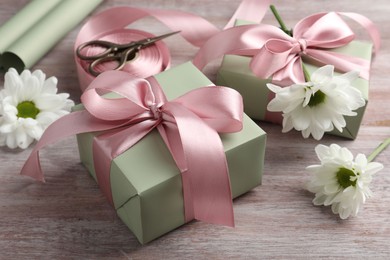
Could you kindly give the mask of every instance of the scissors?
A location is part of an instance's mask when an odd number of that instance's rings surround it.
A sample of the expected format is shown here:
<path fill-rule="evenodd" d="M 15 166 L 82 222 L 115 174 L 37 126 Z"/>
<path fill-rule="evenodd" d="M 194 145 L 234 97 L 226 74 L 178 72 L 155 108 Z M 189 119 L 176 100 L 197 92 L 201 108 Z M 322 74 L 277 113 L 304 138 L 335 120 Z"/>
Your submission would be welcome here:
<path fill-rule="evenodd" d="M 112 42 L 100 40 L 94 40 L 86 42 L 78 46 L 76 53 L 78 57 L 82 60 L 89 61 L 90 63 L 88 67 L 89 72 L 94 76 L 98 76 L 101 72 L 96 71 L 95 68 L 100 64 L 111 61 L 117 61 L 118 65 L 112 70 L 119 70 L 123 68 L 127 61 L 134 59 L 136 55 L 140 50 L 153 44 L 157 41 L 161 40 L 172 35 L 179 33 L 180 31 L 173 32 L 154 37 L 145 38 L 137 41 L 133 41 L 125 44 L 117 44 Z M 92 47 L 94 46 L 104 48 L 105 50 L 95 55 L 87 55 L 81 54 L 83 50 L 88 47 Z"/>

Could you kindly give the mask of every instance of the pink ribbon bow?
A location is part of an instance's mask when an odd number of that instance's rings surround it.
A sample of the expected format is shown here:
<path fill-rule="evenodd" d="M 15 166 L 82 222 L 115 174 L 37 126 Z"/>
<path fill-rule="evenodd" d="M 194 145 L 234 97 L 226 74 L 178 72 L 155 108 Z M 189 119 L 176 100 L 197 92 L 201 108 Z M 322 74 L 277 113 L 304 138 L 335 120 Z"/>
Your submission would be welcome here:
<path fill-rule="evenodd" d="M 345 71 L 349 71 L 354 70 L 359 71 L 362 78 L 369 79 L 370 62 L 360 58 L 334 52 L 332 49 L 344 46 L 351 42 L 356 37 L 347 24 L 343 21 L 340 15 L 348 17 L 354 20 L 364 27 L 370 35 L 375 47 L 375 51 L 378 51 L 380 44 L 380 35 L 378 30 L 370 20 L 360 14 L 352 13 L 339 13 L 331 12 L 329 13 L 320 13 L 305 18 L 299 22 L 293 29 L 293 37 L 291 37 L 278 28 L 270 25 L 251 25 L 235 27 L 224 31 L 209 39 L 199 51 L 194 58 L 194 64 L 201 69 L 209 62 L 214 59 L 225 54 L 233 54 L 251 56 L 253 57 L 250 63 L 250 67 L 254 74 L 262 78 L 269 78 L 271 75 L 274 81 L 282 81 L 288 79 L 294 82 L 305 82 L 302 66 L 302 55 L 324 64 L 333 64 L 338 70 Z"/>
<path fill-rule="evenodd" d="M 185 215 L 186 221 L 196 219 L 208 222 L 233 226 L 234 222 L 232 206 L 232 198 L 226 158 L 223 146 L 218 133 L 236 132 L 242 129 L 243 104 L 240 94 L 234 90 L 223 87 L 206 87 L 193 90 L 182 96 L 171 101 L 167 100 L 161 88 L 155 79 L 151 77 L 146 80 L 131 77 L 127 73 L 119 71 L 110 71 L 101 74 L 93 81 L 80 98 L 86 110 L 74 112 L 59 119 L 49 126 L 27 160 L 22 170 L 22 175 L 27 175 L 40 180 L 44 180 L 39 161 L 39 150 L 46 145 L 53 143 L 64 137 L 85 132 L 107 131 L 94 138 L 93 147 L 94 165 L 99 185 L 111 203 L 112 198 L 109 174 L 111 161 L 134 145 L 151 131 L 156 128 L 160 133 L 182 174 Z M 122 98 L 109 99 L 99 95 L 99 91 L 118 93 Z"/>

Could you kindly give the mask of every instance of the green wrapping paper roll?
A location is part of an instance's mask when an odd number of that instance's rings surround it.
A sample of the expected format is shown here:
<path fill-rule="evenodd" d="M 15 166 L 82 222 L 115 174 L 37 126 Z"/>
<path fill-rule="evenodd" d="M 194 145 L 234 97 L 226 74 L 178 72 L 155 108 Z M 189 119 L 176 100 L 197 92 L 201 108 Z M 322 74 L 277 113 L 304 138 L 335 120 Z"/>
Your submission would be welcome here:
<path fill-rule="evenodd" d="M 8 33 L 18 27 L 11 35 L 14 40 L 4 49 L 0 59 L 0 66 L 2 70 L 6 71 L 12 66 L 20 72 L 25 68 L 30 68 L 41 58 L 66 34 L 79 23 L 104 0 L 90 0 L 86 1 L 74 0 L 34 0 L 24 8 L 7 23 L 0 28 L 0 37 L 3 39 L 8 37 Z M 22 34 L 18 38 L 16 33 Z M 24 27 L 19 29 L 18 26 Z M 39 15 L 43 16 L 39 19 Z"/>
<path fill-rule="evenodd" d="M 5 23 L 0 27 L 0 34 L 1 38 L 0 45 L 0 53 L 2 53 L 15 42 L 25 33 L 34 26 L 34 24 L 40 20 L 43 17 L 57 5 L 62 1 L 60 0 L 33 0 L 28 4 L 21 10 Z"/>

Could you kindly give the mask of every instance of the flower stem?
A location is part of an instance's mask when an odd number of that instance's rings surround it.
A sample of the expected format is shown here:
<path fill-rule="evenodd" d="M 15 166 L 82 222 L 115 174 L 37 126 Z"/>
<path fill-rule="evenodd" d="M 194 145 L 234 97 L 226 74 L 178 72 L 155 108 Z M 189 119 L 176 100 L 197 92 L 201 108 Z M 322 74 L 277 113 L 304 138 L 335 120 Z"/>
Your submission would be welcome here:
<path fill-rule="evenodd" d="M 274 5 L 270 5 L 270 8 L 272 12 L 279 24 L 281 29 L 287 34 L 291 36 L 292 36 L 292 31 L 287 28 L 281 17 L 276 9 Z"/>
<path fill-rule="evenodd" d="M 370 162 L 374 160 L 373 159 L 383 151 L 390 143 L 390 138 L 388 138 L 380 144 L 368 157 L 367 159 L 369 163 Z"/>
<path fill-rule="evenodd" d="M 306 82 L 310 82 L 311 80 L 310 74 L 307 69 L 305 65 L 302 63 L 302 69 L 304 74 L 305 80 Z"/>

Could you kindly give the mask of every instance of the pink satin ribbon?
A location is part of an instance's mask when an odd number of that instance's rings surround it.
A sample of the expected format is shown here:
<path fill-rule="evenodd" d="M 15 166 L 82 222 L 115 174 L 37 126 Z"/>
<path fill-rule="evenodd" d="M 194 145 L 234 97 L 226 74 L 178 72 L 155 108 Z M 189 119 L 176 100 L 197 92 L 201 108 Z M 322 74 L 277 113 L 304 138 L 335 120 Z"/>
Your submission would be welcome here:
<path fill-rule="evenodd" d="M 207 87 L 196 89 L 171 101 L 167 100 L 161 88 L 155 79 L 151 77 L 146 80 L 132 77 L 127 73 L 120 71 L 108 71 L 98 76 L 90 85 L 80 98 L 86 109 L 74 112 L 59 119 L 49 126 L 33 150 L 20 173 L 44 181 L 39 159 L 39 150 L 45 146 L 71 135 L 88 132 L 106 131 L 94 138 L 93 147 L 94 165 L 99 185 L 112 204 L 112 197 L 109 173 L 112 160 L 134 145 L 151 131 L 156 128 L 160 133 L 182 174 L 185 215 L 186 222 L 195 219 L 213 223 L 234 226 L 232 199 L 226 159 L 223 146 L 218 133 L 227 133 L 240 131 L 242 127 L 243 108 L 241 95 L 233 89 L 222 87 Z M 98 94 L 99 91 L 118 93 L 122 98 L 108 99 Z"/>
<path fill-rule="evenodd" d="M 82 43 L 92 40 L 105 40 L 120 43 L 134 41 L 142 38 L 154 36 L 148 33 L 136 30 L 124 28 L 132 23 L 147 16 L 152 16 L 164 24 L 173 31 L 181 31 L 181 36 L 194 46 L 199 47 L 203 45 L 208 39 L 219 32 L 220 30 L 206 20 L 200 17 L 190 13 L 180 11 L 153 9 L 125 7 L 123 6 L 109 9 L 94 16 L 82 27 L 77 37 L 74 48 L 76 49 Z M 156 74 L 170 67 L 170 54 L 166 45 L 162 41 L 158 41 L 155 45 L 143 50 L 141 50 L 137 58 L 127 64 L 123 70 L 137 77 L 144 78 Z M 235 20 L 239 18 L 260 22 L 264 15 L 271 0 L 243 0 L 225 28 L 233 26 Z M 87 63 L 82 61 L 75 56 L 76 65 L 81 89 L 84 91 L 94 77 L 88 73 L 87 67 Z M 111 62 L 100 66 L 97 71 L 106 71 L 115 66 Z M 90 54 L 98 51 L 92 48 Z"/>
<path fill-rule="evenodd" d="M 331 49 L 345 46 L 355 38 L 354 34 L 347 24 L 342 20 L 341 15 L 351 18 L 363 26 L 369 34 L 375 47 L 375 51 L 378 51 L 380 46 L 380 35 L 378 30 L 372 22 L 364 16 L 353 13 L 339 13 L 331 12 L 329 13 L 320 13 L 305 18 L 299 22 L 293 29 L 293 37 L 290 37 L 278 28 L 270 25 L 254 25 L 240 26 L 229 29 L 222 32 L 209 39 L 198 52 L 193 61 L 196 66 L 201 69 L 212 60 L 225 54 L 235 54 L 239 55 L 252 56 L 250 67 L 254 74 L 262 78 L 268 78 L 272 76 L 274 81 L 290 80 L 293 82 L 304 82 L 304 75 L 302 69 L 302 56 L 306 56 L 319 62 L 325 64 L 331 64 L 341 71 L 348 71 L 355 70 L 359 71 L 362 78 L 369 79 L 370 61 L 359 58 L 334 52 Z"/>

